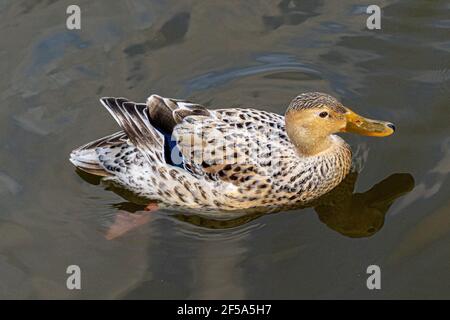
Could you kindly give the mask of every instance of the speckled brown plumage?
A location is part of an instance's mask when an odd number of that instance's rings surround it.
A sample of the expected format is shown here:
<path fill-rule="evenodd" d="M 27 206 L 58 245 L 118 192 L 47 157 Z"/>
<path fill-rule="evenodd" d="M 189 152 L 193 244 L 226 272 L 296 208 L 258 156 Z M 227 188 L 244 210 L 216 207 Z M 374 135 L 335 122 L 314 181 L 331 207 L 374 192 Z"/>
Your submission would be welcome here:
<path fill-rule="evenodd" d="M 101 176 L 130 190 L 138 195 L 161 203 L 162 207 L 177 209 L 189 209 L 195 212 L 215 215 L 225 218 L 238 215 L 244 212 L 273 211 L 298 207 L 328 192 L 341 182 L 348 173 L 351 165 L 351 152 L 349 146 L 338 136 L 332 135 L 330 148 L 313 156 L 302 156 L 288 136 L 285 126 L 285 118 L 281 115 L 259 110 L 238 108 L 210 110 L 198 104 L 151 95 L 146 104 L 134 103 L 122 98 L 102 98 L 101 102 L 121 126 L 122 131 L 90 143 L 71 152 L 71 161 L 80 169 Z M 293 100 L 289 109 L 313 108 L 327 103 L 338 112 L 344 112 L 341 105 L 332 97 L 322 94 L 311 94 Z M 171 134 L 176 148 L 168 148 L 169 143 L 163 133 Z"/>

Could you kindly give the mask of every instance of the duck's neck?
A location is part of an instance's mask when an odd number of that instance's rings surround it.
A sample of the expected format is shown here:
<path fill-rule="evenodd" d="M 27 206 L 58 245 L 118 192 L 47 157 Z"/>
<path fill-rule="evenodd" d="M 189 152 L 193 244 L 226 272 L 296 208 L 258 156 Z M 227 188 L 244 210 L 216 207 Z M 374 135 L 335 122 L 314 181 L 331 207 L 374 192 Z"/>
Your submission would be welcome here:
<path fill-rule="evenodd" d="M 303 156 L 312 156 L 317 155 L 325 151 L 333 146 L 334 141 L 331 136 L 327 135 L 325 136 L 312 132 L 306 128 L 287 124 L 286 129 L 288 135 L 291 141 L 295 146 L 299 154 Z"/>

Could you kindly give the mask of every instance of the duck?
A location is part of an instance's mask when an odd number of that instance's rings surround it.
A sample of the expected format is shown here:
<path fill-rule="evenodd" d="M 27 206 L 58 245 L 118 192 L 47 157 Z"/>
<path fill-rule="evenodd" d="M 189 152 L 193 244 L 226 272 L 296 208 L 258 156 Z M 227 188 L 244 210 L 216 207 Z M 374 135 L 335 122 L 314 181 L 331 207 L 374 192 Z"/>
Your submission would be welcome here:
<path fill-rule="evenodd" d="M 359 115 L 327 93 L 310 92 L 297 95 L 289 104 L 284 115 L 252 108 L 235 108 L 213 109 L 185 100 L 174 99 L 152 94 L 145 103 L 137 103 L 124 98 L 104 97 L 99 100 L 120 126 L 120 131 L 78 147 L 70 153 L 70 160 L 75 167 L 84 172 L 100 177 L 103 181 L 125 189 L 148 202 L 146 210 L 169 209 L 226 219 L 248 214 L 269 213 L 303 207 L 338 186 L 350 172 L 352 165 L 352 149 L 337 133 L 348 132 L 366 136 L 383 137 L 391 135 L 395 130 L 394 124 L 388 121 L 374 120 Z"/>

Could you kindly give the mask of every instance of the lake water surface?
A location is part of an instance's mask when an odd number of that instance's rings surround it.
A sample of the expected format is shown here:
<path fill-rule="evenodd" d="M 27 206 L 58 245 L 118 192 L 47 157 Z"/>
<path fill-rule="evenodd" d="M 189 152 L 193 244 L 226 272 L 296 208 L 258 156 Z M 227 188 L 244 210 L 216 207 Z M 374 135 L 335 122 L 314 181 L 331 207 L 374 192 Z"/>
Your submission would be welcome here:
<path fill-rule="evenodd" d="M 447 0 L 373 1 L 382 8 L 381 30 L 366 29 L 366 4 L 359 1 L 304 0 L 258 1 L 75 1 L 81 8 L 81 30 L 66 29 L 66 9 L 73 1 L 36 0 L 24 1 L 3 0 L 0 5 L 0 96 L 0 298 L 83 298 L 146 299 L 161 298 L 349 299 L 450 298 L 450 138 L 449 121 L 450 75 L 450 7 Z M 253 106 L 282 114 L 293 97 L 308 90 L 330 93 L 361 114 L 394 122 L 398 129 L 393 136 L 382 139 L 344 135 L 356 153 L 360 171 L 352 180 L 341 209 L 318 206 L 222 224 L 168 212 L 156 212 L 148 223 L 116 240 L 105 240 L 105 232 L 119 210 L 135 211 L 135 206 L 87 175 L 78 174 L 67 158 L 72 148 L 119 130 L 115 122 L 97 100 L 103 96 L 123 96 L 142 102 L 152 93 L 195 101 L 210 107 Z M 77 264 L 82 270 L 82 290 L 66 289 L 66 267 Z M 367 290 L 368 265 L 379 265 L 382 273 L 382 290 Z"/>

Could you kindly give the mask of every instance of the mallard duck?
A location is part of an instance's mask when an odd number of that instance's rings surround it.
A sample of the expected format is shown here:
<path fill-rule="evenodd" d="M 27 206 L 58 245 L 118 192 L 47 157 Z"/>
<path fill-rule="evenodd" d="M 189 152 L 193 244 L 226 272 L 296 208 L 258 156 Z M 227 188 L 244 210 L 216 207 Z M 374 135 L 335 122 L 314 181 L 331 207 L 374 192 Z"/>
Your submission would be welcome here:
<path fill-rule="evenodd" d="M 368 119 L 356 114 L 333 97 L 324 93 L 312 92 L 300 94 L 291 101 L 284 116 L 251 108 L 211 109 L 188 101 L 166 98 L 153 94 L 148 98 L 146 103 L 136 103 L 123 98 L 106 97 L 99 99 L 123 130 L 92 142 L 71 151 L 70 160 L 77 168 L 120 186 L 149 201 L 149 209 L 162 208 L 179 209 L 226 218 L 244 212 L 271 212 L 300 207 L 323 195 L 337 186 L 350 171 L 352 159 L 351 149 L 347 143 L 335 133 L 350 132 L 364 135 L 381 137 L 391 135 L 395 129 L 393 123 Z"/>

